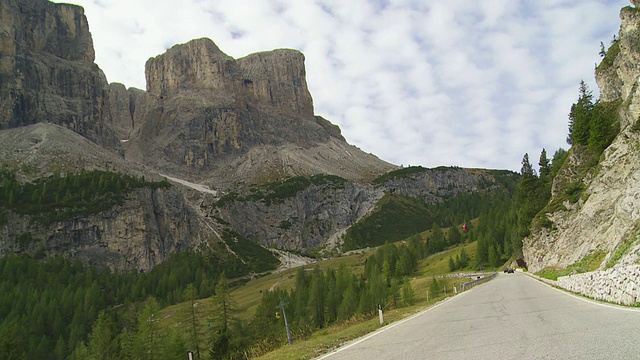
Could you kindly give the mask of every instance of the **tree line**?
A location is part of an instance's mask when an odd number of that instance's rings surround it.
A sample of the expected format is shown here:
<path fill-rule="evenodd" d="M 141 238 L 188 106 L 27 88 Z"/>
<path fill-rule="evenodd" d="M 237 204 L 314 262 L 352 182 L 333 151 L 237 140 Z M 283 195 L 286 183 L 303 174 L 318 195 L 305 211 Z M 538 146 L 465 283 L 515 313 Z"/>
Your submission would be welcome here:
<path fill-rule="evenodd" d="M 172 316 L 176 318 L 171 327 L 167 325 L 160 311 L 162 303 L 151 296 L 134 310 L 112 308 L 97 312 L 96 320 L 87 336 L 76 342 L 75 347 L 68 351 L 70 359 L 173 359 L 184 357 L 187 350 L 193 351 L 196 359 L 244 359 L 258 356 L 283 345 L 287 342 L 284 320 L 285 312 L 293 340 L 304 339 L 316 331 L 336 323 L 347 322 L 353 319 L 375 316 L 380 305 L 384 310 L 415 304 L 416 294 L 408 277 L 416 271 L 418 262 L 427 256 L 426 242 L 416 235 L 401 245 L 390 243 L 384 245 L 366 259 L 362 273 L 355 273 L 344 265 L 323 270 L 318 267 L 312 269 L 298 268 L 295 277 L 295 285 L 291 290 L 277 289 L 270 291 L 265 290 L 253 318 L 243 319 L 238 315 L 237 306 L 230 295 L 230 284 L 223 273 L 218 279 L 211 297 L 212 308 L 206 312 L 200 309 L 202 292 L 192 283 L 184 288 L 181 297 L 185 302 Z M 433 299 L 440 294 L 447 281 L 433 278 L 430 287 L 430 295 Z"/>
<path fill-rule="evenodd" d="M 214 294 L 220 274 L 224 272 L 236 278 L 247 274 L 251 269 L 235 257 L 221 258 L 213 254 L 182 252 L 174 255 L 148 273 L 125 272 L 121 273 L 99 268 L 61 257 L 52 257 L 44 263 L 25 256 L 12 255 L 0 259 L 0 359 L 48 359 L 57 360 L 66 359 L 82 344 L 88 345 L 92 341 L 89 335 L 96 322 L 109 320 L 109 329 L 117 333 L 124 331 L 131 335 L 140 325 L 140 317 L 148 306 L 147 314 L 158 312 L 160 308 L 192 299 L 206 298 Z"/>
<path fill-rule="evenodd" d="M 56 171 L 51 176 L 38 178 L 32 182 L 22 183 L 16 179 L 16 172 L 3 169 L 0 173 L 0 208 L 5 208 L 19 214 L 34 216 L 34 220 L 46 223 L 57 221 L 63 221 L 78 216 L 85 216 L 101 212 L 110 208 L 117 204 L 122 204 L 130 191 L 137 188 L 146 187 L 153 189 L 171 187 L 166 178 L 161 181 L 146 181 L 144 177 L 136 177 L 124 174 L 98 170 L 88 171 L 82 170 L 77 173 L 67 173 L 63 175 Z M 0 220 L 0 226 L 6 219 L 6 214 Z"/>
<path fill-rule="evenodd" d="M 558 174 L 570 153 L 563 149 L 558 149 L 550 160 L 547 155 L 546 150 L 542 149 L 538 163 L 538 172 L 531 164 L 528 154 L 524 155 L 517 188 L 513 196 L 506 192 L 496 192 L 496 196 L 481 209 L 474 237 L 478 240 L 476 257 L 477 265 L 499 266 L 510 259 L 522 257 L 522 240 L 530 234 L 532 227 L 549 227 L 554 226 L 544 213 L 551 197 L 551 187 Z M 569 115 L 569 131 L 566 142 L 572 146 L 570 152 L 579 154 L 578 158 L 584 158 L 581 164 L 574 165 L 576 173 L 585 174 L 597 164 L 602 153 L 619 133 L 619 119 L 618 112 L 620 101 L 609 102 L 593 101 L 593 95 L 583 80 L 579 86 L 578 101 L 572 105 Z M 575 204 L 585 185 L 579 182 L 562 183 L 557 186 L 558 199 L 567 199 Z M 548 211 L 555 210 L 549 207 Z"/>

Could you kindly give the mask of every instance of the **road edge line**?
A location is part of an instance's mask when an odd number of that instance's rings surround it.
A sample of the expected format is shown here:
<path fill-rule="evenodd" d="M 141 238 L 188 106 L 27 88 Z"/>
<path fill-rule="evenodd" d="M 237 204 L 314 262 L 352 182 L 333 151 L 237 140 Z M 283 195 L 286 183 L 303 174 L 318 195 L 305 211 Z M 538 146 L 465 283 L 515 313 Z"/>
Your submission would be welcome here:
<path fill-rule="evenodd" d="M 356 345 L 369 339 L 382 333 L 395 327 L 411 320 L 424 314 L 452 300 L 460 297 L 472 291 L 472 289 L 466 291 L 450 297 L 430 307 L 408 317 L 401 320 L 395 322 L 373 332 L 353 342 L 343 346 L 329 353 L 314 359 L 317 360 L 322 360 L 348 349 Z"/>

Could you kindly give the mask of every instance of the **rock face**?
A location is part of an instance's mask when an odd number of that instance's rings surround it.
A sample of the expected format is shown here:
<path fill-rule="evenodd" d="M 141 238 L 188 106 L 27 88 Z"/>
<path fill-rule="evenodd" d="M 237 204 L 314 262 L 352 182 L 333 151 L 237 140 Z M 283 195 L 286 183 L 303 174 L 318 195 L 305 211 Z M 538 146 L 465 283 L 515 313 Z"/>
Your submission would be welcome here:
<path fill-rule="evenodd" d="M 129 194 L 124 204 L 98 214 L 45 225 L 34 220 L 29 216 L 17 214 L 0 206 L 0 214 L 5 216 L 6 222 L 0 225 L 0 257 L 12 253 L 24 253 L 33 255 L 40 250 L 45 255 L 66 254 L 102 266 L 107 266 L 121 270 L 149 270 L 177 250 L 210 245 L 220 241 L 217 235 L 218 225 L 199 214 L 193 203 L 192 192 L 177 185 L 165 189 L 139 188 Z M 49 176 L 54 171 L 76 173 L 78 169 L 110 171 L 132 175 L 137 177 L 146 176 L 147 180 L 160 181 L 161 177 L 141 166 L 127 162 L 121 157 L 104 149 L 76 133 L 55 124 L 40 123 L 33 125 L 0 131 L 0 157 L 6 164 L 17 163 L 29 173 L 21 172 L 21 181 L 29 181 L 34 178 Z"/>
<path fill-rule="evenodd" d="M 393 178 L 376 185 L 368 185 L 353 183 L 331 183 L 311 186 L 290 197 L 277 201 L 255 200 L 255 193 L 250 191 L 239 196 L 232 200 L 222 199 L 209 216 L 215 218 L 221 218 L 244 236 L 259 241 L 261 245 L 272 248 L 301 251 L 323 248 L 327 250 L 341 247 L 341 237 L 347 229 L 372 211 L 379 200 L 387 193 L 393 193 L 420 199 L 429 204 L 437 204 L 459 195 L 488 191 L 501 185 L 489 171 L 457 168 L 424 169 L 405 177 Z M 509 173 L 516 178 L 516 173 Z"/>
<path fill-rule="evenodd" d="M 390 192 L 421 199 L 428 204 L 434 204 L 442 202 L 442 199 L 446 197 L 454 197 L 466 193 L 470 193 L 492 189 L 498 186 L 494 178 L 485 171 L 481 170 L 454 168 L 437 168 L 435 169 L 429 169 L 405 178 L 397 178 L 388 180 L 384 184 L 385 188 Z M 513 177 L 516 173 L 511 173 Z"/>
<path fill-rule="evenodd" d="M 148 271 L 175 251 L 192 247 L 199 239 L 198 219 L 186 204 L 181 193 L 175 189 L 163 190 L 139 189 L 130 194 L 126 203 L 111 210 L 97 215 L 49 225 L 34 224 L 30 218 L 12 214 L 9 219 L 12 226 L 0 227 L 0 256 L 12 253 L 27 253 L 32 255 L 39 251 L 45 253 L 41 255 L 67 255 L 100 266 L 108 266 L 122 270 Z"/>
<path fill-rule="evenodd" d="M 640 228 L 640 158 L 640 133 L 637 128 L 640 111 L 640 90 L 638 85 L 640 57 L 640 14 L 638 8 L 626 7 L 621 10 L 622 23 L 618 43 L 611 47 L 608 54 L 597 69 L 596 78 L 601 91 L 601 101 L 623 100 L 620 109 L 620 132 L 613 142 L 604 152 L 598 170 L 591 179 L 581 179 L 587 186 L 584 196 L 575 204 L 565 203 L 566 211 L 560 210 L 546 215 L 554 224 L 551 230 L 539 229 L 524 241 L 523 253 L 531 271 L 537 271 L 545 267 L 566 267 L 579 261 L 589 254 L 599 251 L 609 254 L 602 263 L 603 267 L 611 257 L 615 249 L 620 248 L 625 244 L 632 244 L 624 255 L 637 257 L 640 250 L 636 238 Z M 581 162 L 574 156 L 568 162 Z M 624 258 L 619 263 L 625 263 Z"/>
<path fill-rule="evenodd" d="M 141 188 L 130 192 L 126 202 L 101 213 L 48 224 L 14 212 L 12 207 L 0 207 L 0 257 L 10 253 L 25 253 L 35 256 L 62 254 L 122 270 L 148 270 L 179 249 L 229 249 L 227 256 L 238 255 L 222 243 L 226 234 L 235 233 L 268 247 L 299 250 L 339 247 L 340 238 L 349 227 L 371 212 L 385 193 L 392 192 L 434 203 L 465 193 L 487 190 L 497 185 L 495 179 L 480 170 L 456 169 L 435 169 L 374 185 L 370 181 L 396 167 L 347 143 L 338 127 L 314 113 L 313 102 L 306 83 L 304 57 L 299 51 L 285 49 L 263 52 L 236 59 L 224 54 L 210 39 L 199 39 L 176 46 L 146 62 L 147 90 L 127 89 L 121 84 L 108 84 L 101 70 L 94 63 L 94 51 L 87 23 L 81 7 L 36 0 L 0 0 L 0 145 L 0 164 L 14 171 L 22 183 L 60 172 L 76 172 L 82 169 L 110 171 L 160 180 L 160 172 L 174 179 L 172 188 Z M 336 175 L 347 180 L 309 186 L 282 201 L 251 200 L 251 189 L 278 180 L 315 174 Z M 236 191 L 245 194 L 244 200 L 222 201 Z"/>
<path fill-rule="evenodd" d="M 264 247 L 300 251 L 323 248 L 328 249 L 335 248 L 338 244 L 338 237 L 370 211 L 374 206 L 384 195 L 383 189 L 377 189 L 370 186 L 347 183 L 342 186 L 336 187 L 332 185 L 318 186 L 313 186 L 283 201 L 269 204 L 259 201 L 236 201 L 215 209 L 213 215 L 223 219 L 241 232 L 243 236 L 252 239 L 257 239 Z"/>
<path fill-rule="evenodd" d="M 229 181 L 260 181 L 275 177 L 319 173 L 327 170 L 320 154 L 329 154 L 326 148 L 348 148 L 353 160 L 345 159 L 344 166 L 352 169 L 350 173 L 342 172 L 350 179 L 372 177 L 395 167 L 347 144 L 337 127 L 320 117 L 314 116 L 312 99 L 307 87 L 305 76 L 304 57 L 299 51 L 282 49 L 255 54 L 236 60 L 225 54 L 209 39 L 198 39 L 170 48 L 165 54 L 149 59 L 146 64 L 147 89 L 145 114 L 139 127 L 134 128 L 126 156 L 169 172 Z M 303 160 L 289 154 L 292 150 L 312 153 Z M 274 163 L 266 168 L 252 161 L 256 156 L 265 157 L 263 163 Z M 328 173 L 340 173 L 329 169 Z"/>
<path fill-rule="evenodd" d="M 135 127 L 139 125 L 144 114 L 146 94 L 143 90 L 132 88 L 126 89 L 124 85 L 119 83 L 112 83 L 108 85 L 109 105 L 107 120 L 109 124 L 114 131 L 117 137 L 121 140 L 128 140 Z"/>
<path fill-rule="evenodd" d="M 107 99 L 107 82 L 103 73 L 94 63 L 94 50 L 91 36 L 83 9 L 77 6 L 62 4 L 54 4 L 44 0 L 5 0 L 0 3 L 0 129 L 12 128 L 42 122 L 50 122 L 64 126 L 107 148 L 119 150 L 119 143 L 110 128 L 104 124 Z"/>

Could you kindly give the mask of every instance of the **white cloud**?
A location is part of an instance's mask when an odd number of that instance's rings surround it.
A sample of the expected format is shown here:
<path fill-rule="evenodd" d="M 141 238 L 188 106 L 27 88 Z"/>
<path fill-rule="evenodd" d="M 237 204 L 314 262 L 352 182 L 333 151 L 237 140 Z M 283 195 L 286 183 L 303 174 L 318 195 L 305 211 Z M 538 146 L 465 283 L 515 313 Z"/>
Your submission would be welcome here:
<path fill-rule="evenodd" d="M 397 0 L 381 1 L 349 0 L 283 1 L 238 0 L 232 1 L 170 0 L 71 0 L 85 7 L 96 50 L 96 61 L 111 81 L 144 88 L 144 63 L 148 58 L 162 53 L 170 46 L 201 37 L 209 37 L 226 53 L 236 58 L 255 52 L 279 48 L 295 48 L 305 52 L 308 82 L 317 113 L 340 126 L 349 142 L 392 163 L 429 166 L 450 165 L 470 167 L 520 169 L 520 162 L 525 152 L 536 162 L 542 147 L 551 155 L 560 147 L 566 147 L 567 113 L 577 97 L 578 82 L 583 78 L 597 94 L 593 73 L 601 40 L 607 45 L 619 27 L 618 10 L 629 3 L 625 0 L 546 1 L 506 0 L 439 0 L 425 1 Z"/>

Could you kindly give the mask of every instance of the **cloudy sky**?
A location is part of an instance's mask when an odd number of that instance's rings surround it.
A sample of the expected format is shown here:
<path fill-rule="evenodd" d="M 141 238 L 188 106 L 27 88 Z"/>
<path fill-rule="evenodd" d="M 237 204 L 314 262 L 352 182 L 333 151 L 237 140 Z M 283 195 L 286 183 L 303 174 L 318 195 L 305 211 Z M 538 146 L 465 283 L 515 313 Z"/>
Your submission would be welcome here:
<path fill-rule="evenodd" d="M 104 71 L 109 81 L 145 89 L 144 64 L 148 58 L 160 54 L 173 45 L 202 37 L 209 37 L 226 53 L 236 58 L 255 52 L 281 48 L 297 48 L 305 54 L 308 85 L 314 100 L 315 112 L 340 126 L 347 141 L 387 161 L 399 165 L 454 166 L 520 170 L 522 157 L 527 152 L 535 167 L 543 147 L 550 156 L 560 147 L 567 149 L 567 113 L 577 98 L 579 81 L 584 79 L 597 96 L 594 73 L 601 41 L 607 46 L 620 27 L 619 9 L 631 3 L 626 0 L 298 0 L 70 0 L 85 8 L 94 42 L 97 63 Z"/>

